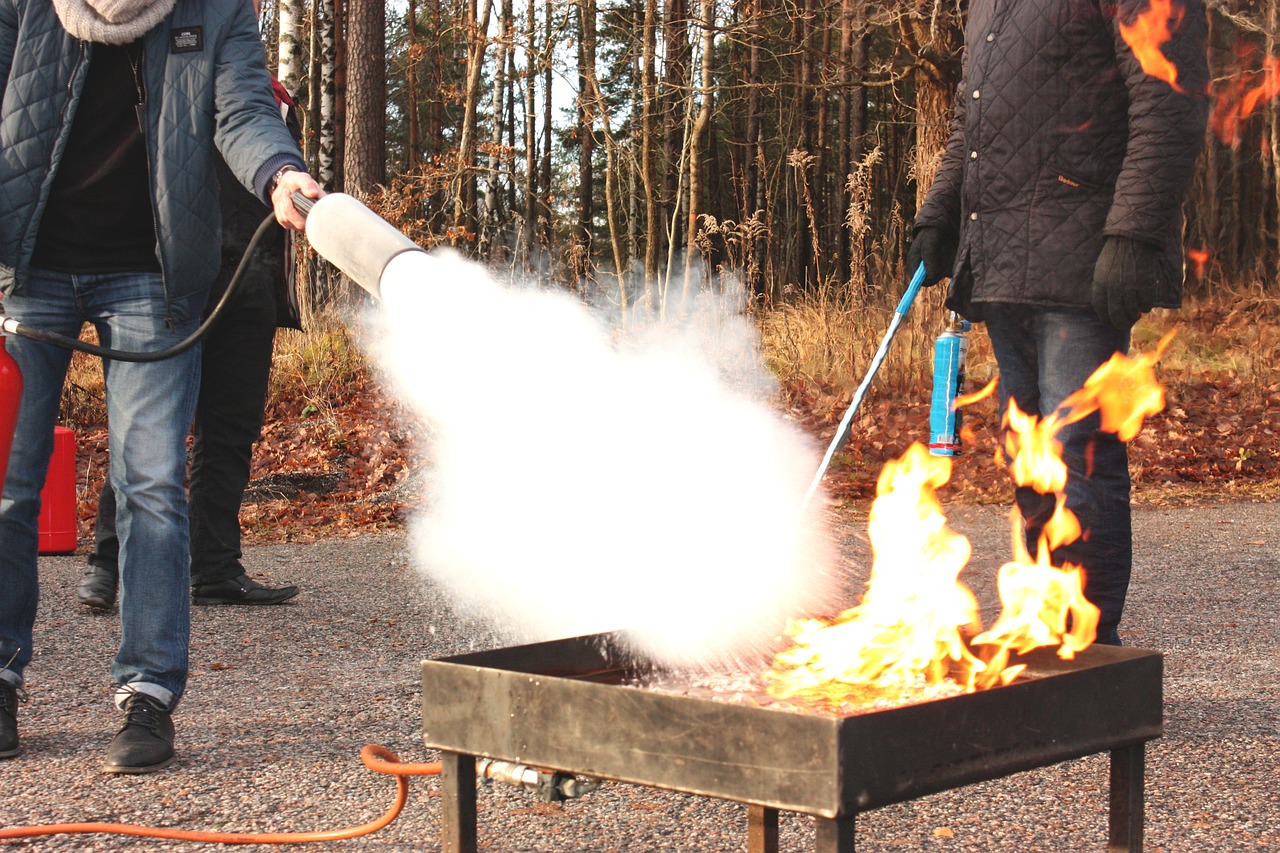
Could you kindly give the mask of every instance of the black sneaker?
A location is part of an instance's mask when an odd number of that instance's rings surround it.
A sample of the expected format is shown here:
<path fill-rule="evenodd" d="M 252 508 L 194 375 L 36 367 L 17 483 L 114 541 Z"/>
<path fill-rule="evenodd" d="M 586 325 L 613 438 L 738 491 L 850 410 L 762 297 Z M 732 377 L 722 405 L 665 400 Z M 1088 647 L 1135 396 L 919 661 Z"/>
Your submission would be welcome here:
<path fill-rule="evenodd" d="M 17 686 L 0 679 L 0 758 L 9 758 L 17 755 L 21 752 L 16 717 L 19 698 L 25 699 L 25 694 Z"/>
<path fill-rule="evenodd" d="M 168 765 L 174 758 L 174 729 L 168 708 L 157 698 L 141 692 L 129 695 L 124 706 L 126 720 L 109 745 L 103 770 L 108 773 L 125 774 L 140 774 L 154 772 Z"/>
<path fill-rule="evenodd" d="M 118 584 L 118 573 L 97 565 L 90 565 L 85 572 L 76 592 L 77 601 L 85 605 L 100 609 L 110 609 L 116 603 Z"/>
<path fill-rule="evenodd" d="M 245 574 L 219 582 L 192 585 L 192 603 L 196 605 L 276 605 L 287 601 L 298 595 L 299 589 L 295 586 L 287 586 L 276 588 L 265 586 L 254 581 Z"/>

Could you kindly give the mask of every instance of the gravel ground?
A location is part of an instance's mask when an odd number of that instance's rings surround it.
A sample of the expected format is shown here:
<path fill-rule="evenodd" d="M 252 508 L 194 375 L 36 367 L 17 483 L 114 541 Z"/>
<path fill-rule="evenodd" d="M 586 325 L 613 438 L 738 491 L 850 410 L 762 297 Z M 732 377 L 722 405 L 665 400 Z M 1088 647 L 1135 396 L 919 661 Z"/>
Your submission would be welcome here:
<path fill-rule="evenodd" d="M 108 664 L 119 630 L 115 613 L 95 615 L 73 602 L 83 558 L 45 558 L 37 661 L 28 671 L 29 702 L 20 708 L 24 754 L 0 763 L 0 827 L 75 821 L 108 821 L 234 831 L 311 831 L 364 823 L 380 815 L 393 799 L 394 782 L 363 768 L 357 755 L 365 743 L 383 744 L 408 762 L 434 759 L 421 744 L 418 660 L 501 644 L 484 626 L 459 616 L 408 564 L 403 538 L 391 534 L 322 543 L 253 548 L 245 561 L 257 578 L 298 583 L 304 590 L 293 604 L 270 608 L 193 608 L 192 680 L 176 721 L 180 759 L 160 774 L 118 778 L 98 772 L 103 752 L 119 720 L 108 704 Z M 1166 736 L 1147 746 L 1147 851 L 1280 851 L 1280 667 L 1278 509 L 1275 504 L 1237 504 L 1205 508 L 1137 512 L 1138 556 L 1123 635 L 1129 644 L 1165 652 Z M 1066 851 L 1106 849 L 1107 758 L 1093 756 L 859 815 L 859 850 Z M 481 847 L 493 851 L 725 851 L 746 849 L 746 812 L 739 804 L 608 783 L 583 799 L 549 806 L 518 790 L 488 785 L 479 792 Z M 325 844 L 332 849 L 439 850 L 438 779 L 414 779 L 404 815 L 374 836 Z M 977 507 L 951 509 L 951 525 L 974 540 L 974 565 L 991 574 L 1008 553 L 1008 523 L 1003 511 Z M 92 835 L 62 835 L 22 843 L 41 849 L 208 850 L 207 845 Z M 781 847 L 788 852 L 813 849 L 812 820 L 786 813 L 781 818 Z M 862 521 L 851 516 L 841 522 L 851 563 L 865 565 Z M 992 580 L 975 575 L 966 579 L 990 609 Z"/>

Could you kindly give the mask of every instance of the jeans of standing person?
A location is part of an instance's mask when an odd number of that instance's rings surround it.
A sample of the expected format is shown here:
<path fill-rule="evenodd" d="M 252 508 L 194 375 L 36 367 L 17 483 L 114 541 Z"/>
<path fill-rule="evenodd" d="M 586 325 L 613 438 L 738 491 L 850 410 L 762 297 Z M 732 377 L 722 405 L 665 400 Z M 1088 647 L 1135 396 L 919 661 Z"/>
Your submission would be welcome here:
<path fill-rule="evenodd" d="M 243 287 L 202 340 L 201 381 L 195 416 L 188 499 L 190 521 L 191 585 L 219 583 L 243 575 L 239 512 L 243 494 L 250 478 L 252 447 L 261 435 L 276 326 L 276 307 L 270 276 L 256 275 L 252 267 Z M 92 565 L 115 573 L 118 559 L 114 494 L 105 487 L 99 499 L 94 548 L 87 561 Z"/>
<path fill-rule="evenodd" d="M 188 666 L 189 626 L 189 529 L 185 494 L 186 444 L 198 390 L 198 345 L 177 356 L 152 363 L 103 361 L 109 424 L 110 481 L 117 497 L 122 575 L 120 647 L 111 668 L 113 681 L 176 706 L 185 688 Z M 40 495 L 52 451 L 53 431 L 72 352 L 57 346 L 12 336 L 9 347 L 22 372 L 24 388 L 0 514 L 0 677 L 19 685 L 32 655 L 32 634 L 38 599 L 37 553 Z M 32 269 L 24 292 L 4 299 L 5 313 L 24 324 L 75 338 L 85 321 L 95 325 L 102 345 L 125 350 L 156 350 L 175 344 L 196 329 L 204 296 L 167 304 L 159 273 L 64 274 Z"/>
<path fill-rule="evenodd" d="M 1132 561 L 1130 489 L 1127 446 L 1113 434 L 1099 431 L 1100 418 L 1096 413 L 1059 431 L 1068 472 L 1065 505 L 1077 516 L 1084 534 L 1077 540 L 1053 550 L 1053 564 L 1072 563 L 1085 569 L 1085 596 L 1101 610 L 1097 643 L 1120 645 L 1118 630 L 1129 584 Z M 1128 353 L 1129 333 L 1100 320 L 1091 309 L 1072 311 L 1002 303 L 984 303 L 983 314 L 999 370 L 999 393 L 1002 414 L 1012 398 L 1024 413 L 1044 417 L 1053 413 L 1067 397 L 1083 386 L 1087 378 L 1116 352 Z M 1034 557 L 1042 527 L 1054 510 L 1053 496 L 1043 496 L 1024 486 L 1016 490 L 1017 503 L 1026 523 L 1027 546 Z"/>

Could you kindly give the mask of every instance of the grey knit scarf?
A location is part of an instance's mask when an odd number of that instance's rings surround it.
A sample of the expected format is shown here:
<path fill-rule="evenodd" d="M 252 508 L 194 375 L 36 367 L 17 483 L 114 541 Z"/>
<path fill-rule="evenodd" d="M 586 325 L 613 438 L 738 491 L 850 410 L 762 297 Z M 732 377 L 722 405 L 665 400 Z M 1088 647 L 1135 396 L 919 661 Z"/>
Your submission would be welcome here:
<path fill-rule="evenodd" d="M 176 0 L 53 0 L 53 4 L 64 28 L 74 37 L 90 42 L 119 45 L 133 42 L 153 28 L 169 14 Z"/>

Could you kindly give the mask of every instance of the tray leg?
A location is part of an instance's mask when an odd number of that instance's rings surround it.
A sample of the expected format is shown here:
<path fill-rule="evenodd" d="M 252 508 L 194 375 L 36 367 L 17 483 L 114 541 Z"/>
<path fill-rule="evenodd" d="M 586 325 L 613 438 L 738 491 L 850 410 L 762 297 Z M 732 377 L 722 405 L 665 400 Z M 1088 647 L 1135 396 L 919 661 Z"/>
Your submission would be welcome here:
<path fill-rule="evenodd" d="M 816 840 L 815 849 L 816 853 L 854 853 L 855 845 L 855 816 L 851 815 L 844 818 L 829 819 L 825 818 L 815 818 Z"/>
<path fill-rule="evenodd" d="M 1144 821 L 1144 742 L 1112 750 L 1110 754 L 1110 786 L 1109 853 L 1141 853 L 1143 845 Z"/>
<path fill-rule="evenodd" d="M 477 853 L 477 803 L 475 757 L 442 751 L 440 755 L 441 762 L 442 804 L 441 838 L 443 853 Z"/>
<path fill-rule="evenodd" d="M 749 832 L 748 843 L 749 853 L 778 853 L 778 837 L 779 813 L 777 809 L 758 805 L 748 805 Z"/>

